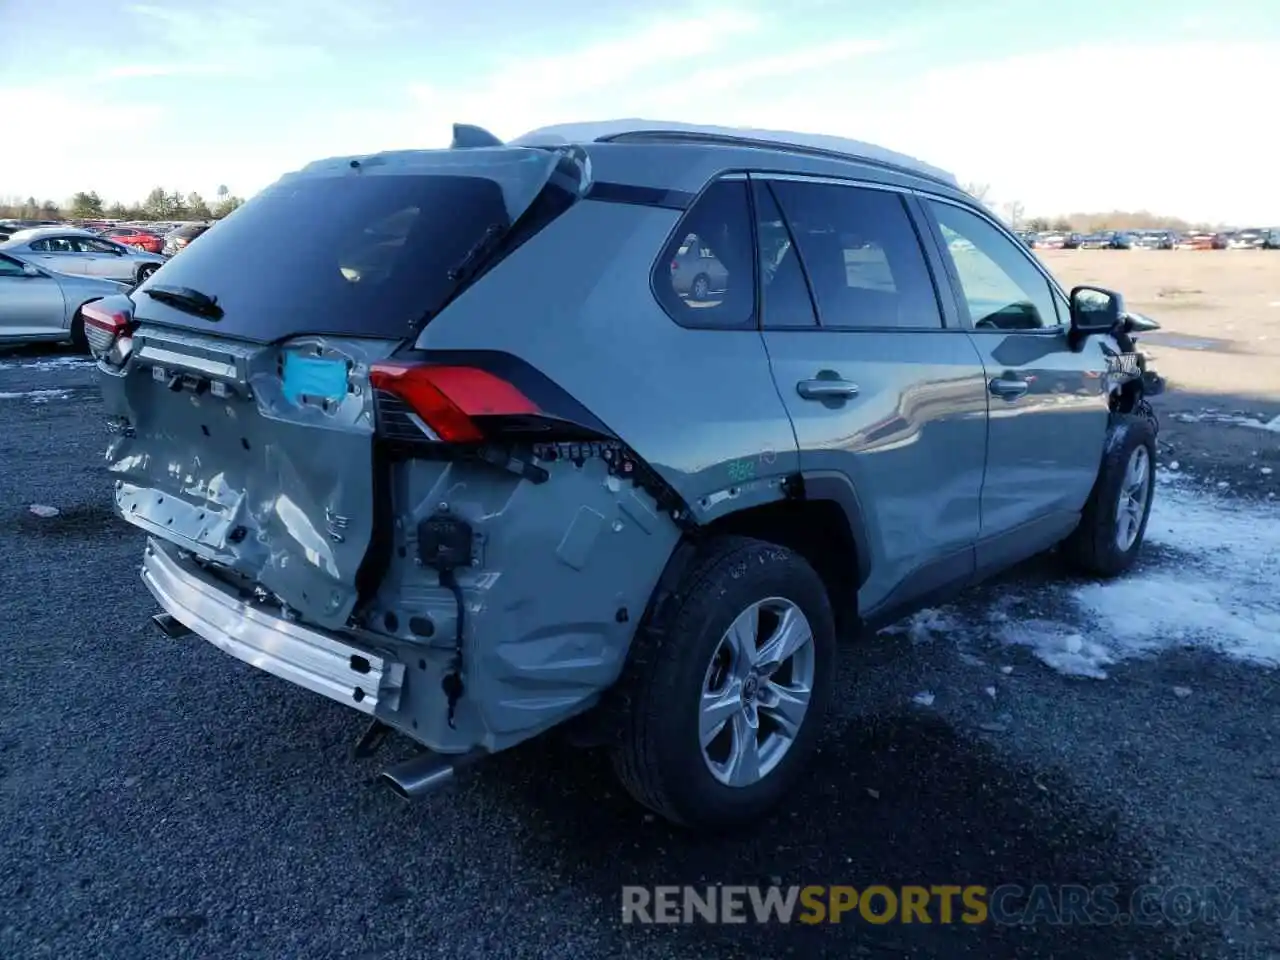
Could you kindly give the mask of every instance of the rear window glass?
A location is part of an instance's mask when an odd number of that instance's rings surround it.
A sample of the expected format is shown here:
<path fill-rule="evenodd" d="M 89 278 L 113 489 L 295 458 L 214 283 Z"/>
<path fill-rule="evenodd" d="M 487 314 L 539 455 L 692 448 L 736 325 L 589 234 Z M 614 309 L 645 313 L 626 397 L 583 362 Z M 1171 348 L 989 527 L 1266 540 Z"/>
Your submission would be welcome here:
<path fill-rule="evenodd" d="M 305 333 L 403 338 L 423 315 L 440 307 L 456 285 L 448 276 L 490 228 L 502 231 L 511 226 L 501 184 L 484 176 L 373 173 L 364 175 L 302 176 L 281 181 L 243 205 L 155 274 L 151 284 L 192 288 L 217 299 L 224 312 L 217 324 L 134 294 L 142 319 L 265 342 Z"/>
<path fill-rule="evenodd" d="M 719 181 L 708 187 L 683 218 L 679 228 L 656 265 L 653 276 L 653 287 L 658 299 L 671 317 L 683 326 L 742 329 L 755 327 L 755 253 L 746 181 Z"/>

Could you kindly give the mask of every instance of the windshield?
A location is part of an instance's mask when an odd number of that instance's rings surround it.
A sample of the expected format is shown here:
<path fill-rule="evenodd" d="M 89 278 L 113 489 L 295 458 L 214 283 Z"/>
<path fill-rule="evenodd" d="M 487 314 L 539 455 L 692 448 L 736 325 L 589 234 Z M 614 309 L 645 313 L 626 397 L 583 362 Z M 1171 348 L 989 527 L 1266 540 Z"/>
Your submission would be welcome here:
<path fill-rule="evenodd" d="M 391 163 L 365 171 L 335 164 L 282 179 L 221 221 L 156 274 L 153 282 L 168 287 L 189 288 L 216 300 L 224 314 L 216 323 L 146 297 L 134 297 L 140 319 L 263 342 L 306 333 L 403 338 L 424 315 L 440 309 L 457 284 L 449 275 L 486 236 L 504 233 L 538 192 L 557 160 L 554 154 L 524 150 L 519 162 L 474 164 L 466 173 L 455 157 L 443 173 L 417 166 L 403 171 L 386 172 Z"/>

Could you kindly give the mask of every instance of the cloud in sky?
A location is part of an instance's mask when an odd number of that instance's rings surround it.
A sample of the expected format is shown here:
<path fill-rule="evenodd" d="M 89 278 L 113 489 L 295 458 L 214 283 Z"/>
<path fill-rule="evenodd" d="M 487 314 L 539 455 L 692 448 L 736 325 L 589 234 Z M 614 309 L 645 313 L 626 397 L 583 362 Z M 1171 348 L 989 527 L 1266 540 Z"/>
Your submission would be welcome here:
<path fill-rule="evenodd" d="M 544 124 L 625 116 L 822 132 L 881 143 L 992 186 L 999 199 L 1023 201 L 1031 214 L 1139 206 L 1198 219 L 1280 221 L 1280 191 L 1266 191 L 1280 143 L 1256 94 L 1269 89 L 1280 54 L 1280 33 L 1251 28 L 1238 4 L 1229 16 L 1202 9 L 1131 23 L 1099 0 L 1076 0 L 1091 24 L 1091 43 L 1055 43 L 1053 38 L 1080 35 L 1011 0 L 976 0 L 987 12 L 926 0 L 905 0 L 900 15 L 837 4 L 673 7 L 643 14 L 616 0 L 546 0 L 536 9 L 500 0 L 474 11 L 395 0 L 281 0 L 273 6 L 242 0 L 118 6 L 107 0 L 104 31 L 127 24 L 132 41 L 108 56 L 90 44 L 37 84 L 28 68 L 20 85 L 0 74 L 0 89 L 17 129 L 39 130 L 39 148 L 0 155 L 3 190 L 59 199 L 80 188 L 127 200 L 143 197 L 154 184 L 210 192 L 221 182 L 244 194 L 317 157 L 447 144 L 452 121 L 476 122 L 507 138 Z"/>

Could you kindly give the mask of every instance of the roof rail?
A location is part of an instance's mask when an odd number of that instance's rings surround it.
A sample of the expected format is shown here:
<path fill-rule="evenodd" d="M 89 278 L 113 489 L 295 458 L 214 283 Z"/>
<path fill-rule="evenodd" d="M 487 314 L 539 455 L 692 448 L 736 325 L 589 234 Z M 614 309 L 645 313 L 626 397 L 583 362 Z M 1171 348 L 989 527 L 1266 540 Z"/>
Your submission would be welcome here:
<path fill-rule="evenodd" d="M 749 128 L 735 128 L 672 122 L 625 119 L 621 120 L 569 123 L 539 128 L 511 141 L 511 145 L 544 145 L 574 142 L 683 142 L 762 147 L 836 159 L 852 159 L 892 168 L 957 187 L 959 183 L 953 174 L 907 155 L 868 143 L 835 136 Z"/>

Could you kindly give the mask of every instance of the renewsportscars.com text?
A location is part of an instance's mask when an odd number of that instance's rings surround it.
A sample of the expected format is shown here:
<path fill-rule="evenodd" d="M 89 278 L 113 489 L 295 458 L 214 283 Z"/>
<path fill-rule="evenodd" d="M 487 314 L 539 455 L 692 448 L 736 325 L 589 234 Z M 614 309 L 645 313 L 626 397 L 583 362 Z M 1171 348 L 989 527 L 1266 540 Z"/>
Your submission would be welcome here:
<path fill-rule="evenodd" d="M 847 885 L 742 886 L 623 886 L 622 891 L 622 921 L 628 924 L 840 923 L 905 924 L 1099 925 L 1220 923 L 1236 919 L 1243 905 L 1243 890 L 1226 890 L 1211 886 L 1141 886 L 1123 893 L 1117 885 L 1032 885 L 1006 884 L 994 887 L 952 884 L 891 886 L 875 884 L 859 888 Z"/>

